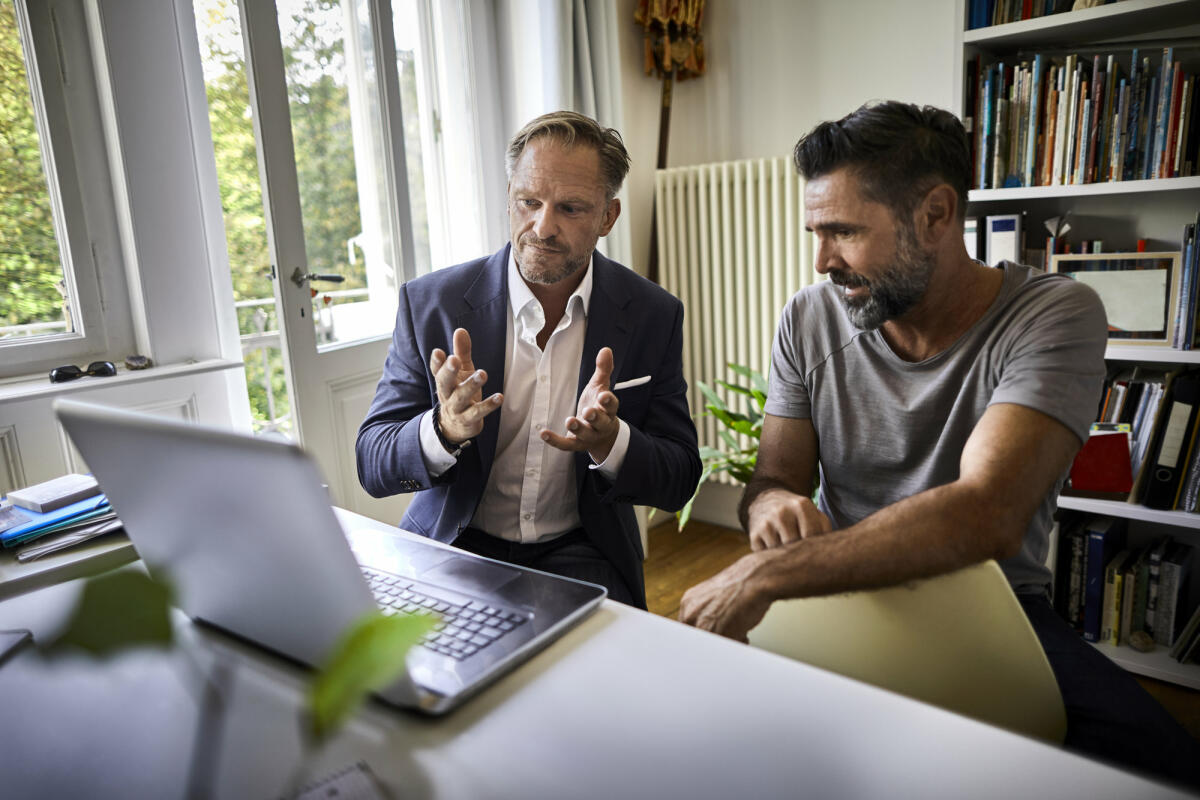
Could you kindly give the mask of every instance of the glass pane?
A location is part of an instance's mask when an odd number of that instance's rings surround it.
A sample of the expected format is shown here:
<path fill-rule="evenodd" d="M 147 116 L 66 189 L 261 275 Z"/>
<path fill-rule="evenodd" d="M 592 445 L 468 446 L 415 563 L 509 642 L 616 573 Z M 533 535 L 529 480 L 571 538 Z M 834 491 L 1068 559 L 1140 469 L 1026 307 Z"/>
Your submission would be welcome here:
<path fill-rule="evenodd" d="M 38 337 L 77 332 L 78 326 L 71 306 L 70 285 L 57 238 L 41 143 L 39 137 L 25 59 L 13 5 L 0 2 L 0 338 Z"/>
<path fill-rule="evenodd" d="M 228 254 L 254 428 L 258 431 L 291 431 L 290 409 L 273 288 L 269 275 L 270 261 L 237 0 L 195 0 L 194 5 L 223 210 Z"/>
<path fill-rule="evenodd" d="M 309 273 L 343 275 L 343 283 L 313 282 L 313 315 L 319 349 L 368 337 L 389 335 L 394 323 L 400 270 L 393 235 L 394 214 L 388 200 L 378 83 L 375 76 L 375 54 L 366 0 L 280 0 L 277 5 L 287 81 L 292 129 Z"/>
<path fill-rule="evenodd" d="M 429 207 L 428 194 L 425 173 L 434 164 L 435 148 L 432 142 L 426 143 L 423 138 L 434 136 L 435 124 L 426 87 L 433 86 L 432 63 L 423 46 L 423 30 L 418 12 L 417 0 L 394 0 L 392 4 L 394 36 L 403 120 L 406 165 L 414 241 L 416 275 L 431 271 Z"/>

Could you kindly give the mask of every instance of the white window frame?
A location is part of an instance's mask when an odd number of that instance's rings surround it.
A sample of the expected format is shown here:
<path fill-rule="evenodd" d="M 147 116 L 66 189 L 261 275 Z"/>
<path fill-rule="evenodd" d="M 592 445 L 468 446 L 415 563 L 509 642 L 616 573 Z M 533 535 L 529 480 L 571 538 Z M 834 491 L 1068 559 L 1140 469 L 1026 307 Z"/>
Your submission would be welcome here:
<path fill-rule="evenodd" d="M 92 44 L 83 0 L 15 0 L 14 9 L 25 60 L 55 229 L 68 295 L 75 311 L 76 331 L 0 341 L 0 378 L 11 378 L 45 371 L 62 364 L 112 358 L 113 353 L 132 352 L 132 328 L 123 272 L 106 146 L 100 92 L 92 56 Z"/>

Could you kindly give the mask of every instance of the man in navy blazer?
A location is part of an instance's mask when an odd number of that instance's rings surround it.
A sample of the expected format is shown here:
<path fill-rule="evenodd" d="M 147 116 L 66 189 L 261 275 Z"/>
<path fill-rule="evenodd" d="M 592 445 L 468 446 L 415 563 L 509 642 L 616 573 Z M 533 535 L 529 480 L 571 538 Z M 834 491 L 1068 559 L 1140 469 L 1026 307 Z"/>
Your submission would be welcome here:
<path fill-rule="evenodd" d="M 616 194 L 628 170 L 628 156 L 617 132 L 573 112 L 557 112 L 535 119 L 513 138 L 506 157 L 511 242 L 497 253 L 412 280 L 401 288 L 395 332 L 373 403 L 359 431 L 356 449 L 360 482 L 373 497 L 416 491 L 400 527 L 486 556 L 605 585 L 612 598 L 644 609 L 643 553 L 633 503 L 676 511 L 693 495 L 702 469 L 682 371 L 682 303 L 664 290 L 593 250 L 599 237 L 610 231 L 621 209 Z"/>

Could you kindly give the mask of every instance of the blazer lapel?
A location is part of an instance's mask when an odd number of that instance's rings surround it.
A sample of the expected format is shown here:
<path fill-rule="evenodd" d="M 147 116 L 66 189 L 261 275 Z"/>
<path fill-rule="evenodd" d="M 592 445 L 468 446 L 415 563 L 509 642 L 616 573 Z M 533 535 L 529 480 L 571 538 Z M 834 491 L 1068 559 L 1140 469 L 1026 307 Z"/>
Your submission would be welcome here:
<path fill-rule="evenodd" d="M 486 261 L 476 280 L 463 296 L 467 308 L 457 316 L 456 324 L 471 333 L 472 349 L 472 360 L 476 368 L 485 370 L 488 376 L 484 391 L 486 396 L 503 390 L 504 378 L 507 313 L 507 265 L 509 250 L 507 245 Z M 481 460 L 482 474 L 485 480 L 493 463 L 498 437 L 500 412 L 494 412 L 485 418 L 484 428 L 477 439 L 477 451 Z"/>
<path fill-rule="evenodd" d="M 613 352 L 613 383 L 621 372 L 621 366 L 625 362 L 630 344 L 631 327 L 627 319 L 627 307 L 632 299 L 620 270 L 627 269 L 607 259 L 598 252 L 594 252 L 592 267 L 594 271 L 592 291 L 587 318 L 587 327 L 577 386 L 577 398 L 594 374 L 597 354 L 602 347 L 609 346 Z M 578 488 L 581 489 L 591 460 L 587 453 L 576 453 L 576 475 Z"/>

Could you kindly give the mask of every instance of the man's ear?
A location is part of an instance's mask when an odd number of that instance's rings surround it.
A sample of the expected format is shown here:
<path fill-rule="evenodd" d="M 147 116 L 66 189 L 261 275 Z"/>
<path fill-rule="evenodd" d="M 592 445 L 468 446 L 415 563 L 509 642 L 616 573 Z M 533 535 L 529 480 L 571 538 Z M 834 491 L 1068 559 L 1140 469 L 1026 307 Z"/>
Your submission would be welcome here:
<path fill-rule="evenodd" d="M 608 202 L 605 211 L 604 220 L 599 236 L 606 236 L 611 230 L 620 214 L 621 207 L 619 199 L 614 198 Z"/>
<path fill-rule="evenodd" d="M 935 244 L 951 233 L 961 237 L 961 231 L 957 230 L 958 222 L 958 194 L 948 183 L 939 183 L 928 191 L 915 212 L 914 227 L 919 241 L 928 246 Z"/>

